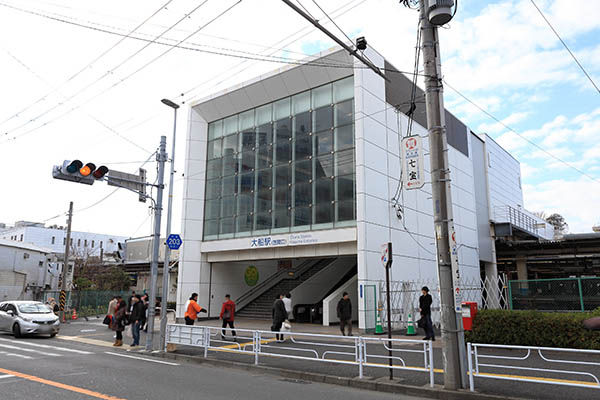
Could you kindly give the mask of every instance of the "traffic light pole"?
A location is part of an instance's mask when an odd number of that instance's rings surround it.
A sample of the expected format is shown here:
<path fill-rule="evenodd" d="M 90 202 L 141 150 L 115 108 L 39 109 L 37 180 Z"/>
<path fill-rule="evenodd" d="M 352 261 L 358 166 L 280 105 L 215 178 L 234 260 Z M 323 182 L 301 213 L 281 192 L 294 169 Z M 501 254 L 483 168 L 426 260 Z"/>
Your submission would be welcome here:
<path fill-rule="evenodd" d="M 458 290 L 459 272 L 453 221 L 451 191 L 451 180 L 449 172 L 448 151 L 442 81 L 438 29 L 428 20 L 426 0 L 419 0 L 420 8 L 421 48 L 424 66 L 427 124 L 430 147 L 431 177 L 435 235 L 436 239 L 439 285 L 440 289 L 442 344 L 444 371 L 444 387 L 454 391 L 466 385 L 466 379 L 464 338 L 460 311 L 460 298 L 454 287 Z"/>
<path fill-rule="evenodd" d="M 66 294 L 66 284 L 68 271 L 68 261 L 70 254 L 71 227 L 72 222 L 73 208 L 73 203 L 71 200 L 69 207 L 68 217 L 67 224 L 67 232 L 65 246 L 64 262 L 63 264 L 62 273 L 61 294 L 64 293 Z M 59 297 L 60 309 L 60 322 L 65 321 L 65 308 L 66 304 Z M 66 300 L 66 295 L 65 296 L 65 302 Z"/>
<path fill-rule="evenodd" d="M 153 347 L 155 310 L 157 286 L 158 270 L 158 264 L 160 240 L 162 205 L 164 182 L 164 169 L 167 158 L 166 147 L 166 136 L 161 136 L 159 151 L 157 155 L 158 169 L 157 196 L 156 202 L 154 206 L 154 224 L 153 243 L 151 265 L 151 278 L 148 311 L 148 332 L 146 338 L 146 350 L 151 351 Z"/>
<path fill-rule="evenodd" d="M 165 253 L 163 267 L 163 281 L 161 303 L 160 336 L 160 343 L 161 347 L 166 347 L 165 338 L 166 338 L 167 316 L 167 305 L 169 289 L 169 282 L 170 250 L 169 246 L 165 242 Z M 165 238 L 168 238 L 171 233 L 172 202 L 173 198 L 173 189 L 175 169 L 174 170 L 176 135 L 177 111 L 179 106 L 167 100 L 163 100 L 162 102 L 174 109 L 174 118 L 172 142 L 171 165 L 170 173 L 168 201 L 167 211 L 166 232 Z"/>

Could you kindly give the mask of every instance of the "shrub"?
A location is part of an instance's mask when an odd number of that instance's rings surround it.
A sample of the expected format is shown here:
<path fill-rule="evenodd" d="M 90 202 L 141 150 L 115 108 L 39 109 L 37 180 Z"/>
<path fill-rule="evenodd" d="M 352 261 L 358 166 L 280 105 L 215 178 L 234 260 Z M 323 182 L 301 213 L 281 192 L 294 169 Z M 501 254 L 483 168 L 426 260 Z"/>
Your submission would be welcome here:
<path fill-rule="evenodd" d="M 532 311 L 494 310 L 479 310 L 473 322 L 473 331 L 465 331 L 465 338 L 466 342 L 496 344 L 568 348 L 587 349 L 595 349 L 600 350 L 600 332 L 589 330 L 583 327 L 583 321 L 588 318 L 600 316 L 600 307 L 594 311 L 583 313 L 555 313 Z"/>

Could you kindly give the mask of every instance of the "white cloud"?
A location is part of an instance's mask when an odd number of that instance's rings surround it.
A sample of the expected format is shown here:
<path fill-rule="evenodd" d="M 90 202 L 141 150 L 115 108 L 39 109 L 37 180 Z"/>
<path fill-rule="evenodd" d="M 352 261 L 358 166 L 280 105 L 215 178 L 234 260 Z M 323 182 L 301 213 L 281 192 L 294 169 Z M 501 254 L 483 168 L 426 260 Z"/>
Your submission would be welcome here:
<path fill-rule="evenodd" d="M 590 232 L 593 225 L 600 220 L 600 208 L 597 207 L 600 202 L 600 182 L 590 180 L 586 178 L 581 178 L 576 180 L 567 180 L 561 179 L 548 181 L 535 185 L 528 184 L 523 186 L 525 204 L 527 209 L 536 210 L 544 210 L 547 214 L 556 213 L 562 214 L 569 226 L 570 232 L 574 233 L 581 232 Z"/>

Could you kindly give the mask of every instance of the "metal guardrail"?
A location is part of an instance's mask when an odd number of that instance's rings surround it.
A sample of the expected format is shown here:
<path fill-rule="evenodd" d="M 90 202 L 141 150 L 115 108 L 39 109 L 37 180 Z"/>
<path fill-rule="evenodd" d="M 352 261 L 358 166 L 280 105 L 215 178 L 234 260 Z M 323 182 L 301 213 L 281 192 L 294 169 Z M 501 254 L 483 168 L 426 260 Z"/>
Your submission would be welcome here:
<path fill-rule="evenodd" d="M 553 352 L 560 353 L 594 355 L 600 356 L 600 350 L 592 350 L 527 346 L 517 346 L 471 343 L 467 343 L 467 350 L 469 382 L 470 391 L 474 391 L 474 378 L 486 378 L 550 384 L 557 385 L 600 389 L 600 379 L 591 372 L 563 369 L 536 368 L 531 366 L 483 363 L 482 359 L 518 361 L 524 361 L 530 359 L 532 352 L 536 352 L 542 360 L 548 363 L 557 363 L 582 366 L 600 366 L 600 362 L 583 361 L 551 358 L 543 354 L 543 352 Z M 481 367 L 496 369 L 509 369 L 519 371 L 531 371 L 535 373 L 550 373 L 575 376 L 592 378 L 588 381 L 583 381 L 564 379 L 518 375 L 510 375 L 480 372 Z M 526 351 L 524 355 L 514 356 L 495 354 L 481 354 L 479 349 L 512 350 L 519 350 Z"/>
<path fill-rule="evenodd" d="M 200 347 L 204 349 L 204 358 L 208 357 L 208 351 L 244 354 L 253 356 L 255 365 L 259 364 L 260 357 L 272 357 L 351 365 L 356 365 L 361 379 L 365 367 L 382 368 L 400 370 L 421 371 L 429 374 L 430 386 L 434 387 L 433 348 L 432 341 L 364 337 L 360 336 L 353 337 L 307 333 L 289 332 L 277 332 L 242 329 L 235 329 L 238 334 L 236 343 L 221 337 L 222 328 L 216 327 L 170 324 L 167 326 L 166 344 L 173 344 Z M 422 354 L 423 366 L 408 366 L 401 353 L 413 353 Z M 290 340 L 280 345 L 274 345 L 276 333 L 282 334 Z M 391 359 L 392 365 L 388 364 Z"/>

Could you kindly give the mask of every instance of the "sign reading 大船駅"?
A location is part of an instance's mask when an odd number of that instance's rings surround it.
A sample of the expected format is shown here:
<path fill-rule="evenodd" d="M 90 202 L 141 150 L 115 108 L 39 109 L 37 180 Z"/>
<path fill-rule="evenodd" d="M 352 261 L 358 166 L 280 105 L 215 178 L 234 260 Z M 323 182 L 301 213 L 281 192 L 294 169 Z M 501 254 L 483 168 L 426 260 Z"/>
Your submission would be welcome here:
<path fill-rule="evenodd" d="M 402 168 L 402 181 L 404 188 L 409 190 L 420 188 L 424 185 L 425 181 L 424 159 L 423 154 L 422 140 L 420 136 L 416 135 L 414 136 L 409 136 L 402 139 L 401 146 Z"/>
<path fill-rule="evenodd" d="M 267 236 L 251 238 L 250 241 L 250 248 L 262 248 L 282 246 L 288 246 L 303 245 L 316 244 L 320 242 L 319 238 L 315 235 L 311 233 L 298 233 L 296 234 L 291 234 L 287 235 L 287 238 Z"/>

